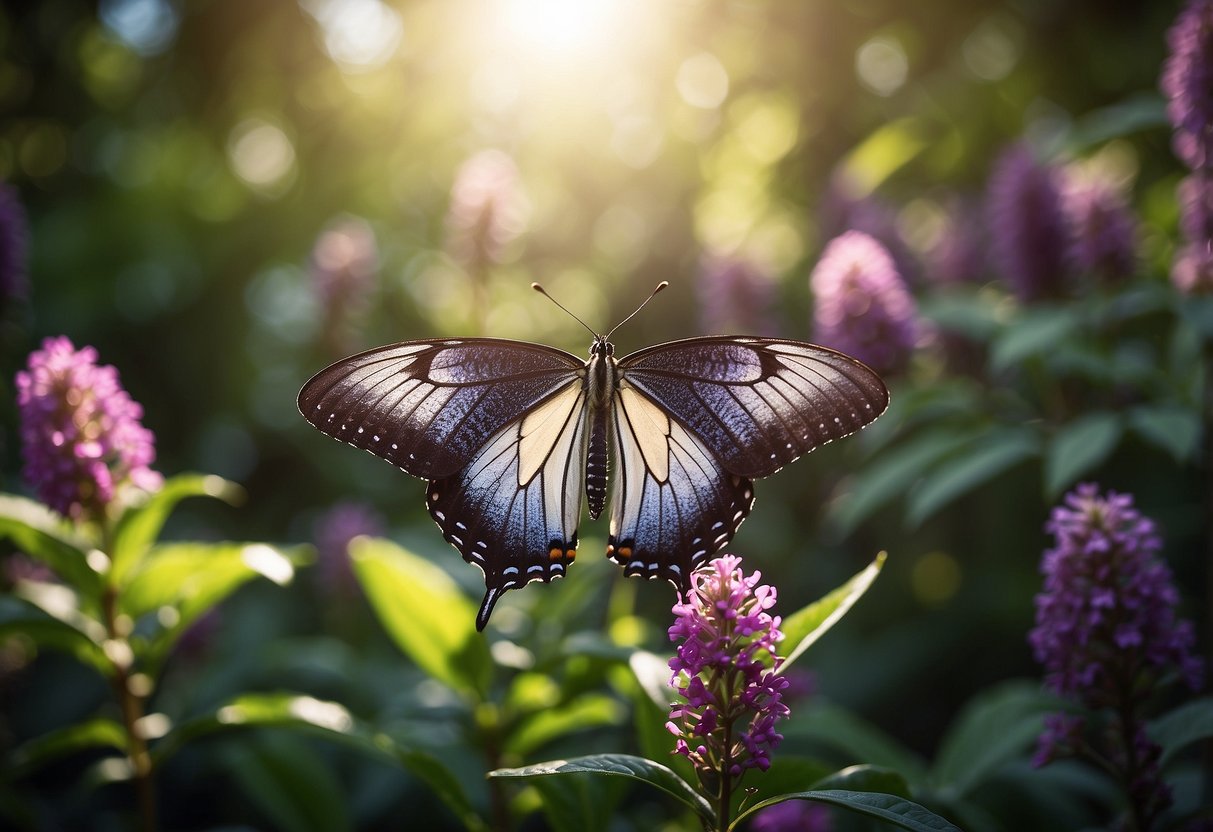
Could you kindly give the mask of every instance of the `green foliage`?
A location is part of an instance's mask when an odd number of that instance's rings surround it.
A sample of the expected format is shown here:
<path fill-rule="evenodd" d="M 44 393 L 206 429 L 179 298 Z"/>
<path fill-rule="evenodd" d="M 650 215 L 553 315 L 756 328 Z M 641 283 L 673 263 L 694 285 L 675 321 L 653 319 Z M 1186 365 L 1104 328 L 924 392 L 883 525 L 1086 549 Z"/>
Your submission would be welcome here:
<path fill-rule="evenodd" d="M 887 555 L 881 552 L 869 566 L 823 598 L 784 618 L 780 628 L 785 636 L 781 649 L 786 653 L 780 672 L 785 672 L 798 658 L 847 613 L 854 604 L 872 585 L 884 565 Z"/>

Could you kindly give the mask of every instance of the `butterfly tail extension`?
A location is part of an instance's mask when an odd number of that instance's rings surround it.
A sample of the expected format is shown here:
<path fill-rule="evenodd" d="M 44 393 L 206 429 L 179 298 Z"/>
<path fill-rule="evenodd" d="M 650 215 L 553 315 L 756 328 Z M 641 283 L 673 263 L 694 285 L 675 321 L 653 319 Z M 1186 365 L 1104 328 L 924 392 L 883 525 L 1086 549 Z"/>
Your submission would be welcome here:
<path fill-rule="evenodd" d="M 497 602 L 506 590 L 501 587 L 488 586 L 476 618 L 476 627 L 478 631 L 483 632 L 487 625 L 490 617 Z"/>

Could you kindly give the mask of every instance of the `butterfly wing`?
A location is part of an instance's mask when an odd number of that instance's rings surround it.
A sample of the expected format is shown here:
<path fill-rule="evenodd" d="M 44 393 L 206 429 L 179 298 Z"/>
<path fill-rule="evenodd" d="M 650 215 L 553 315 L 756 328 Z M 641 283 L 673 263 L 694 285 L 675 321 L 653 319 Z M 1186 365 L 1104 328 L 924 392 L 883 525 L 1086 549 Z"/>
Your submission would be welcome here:
<path fill-rule="evenodd" d="M 497 338 L 404 342 L 372 350 L 338 361 L 315 375 L 303 387 L 297 400 L 302 415 L 322 432 L 379 456 L 414 476 L 427 479 L 446 478 L 465 468 L 493 435 L 566 386 L 584 369 L 584 362 L 558 349 Z"/>
<path fill-rule="evenodd" d="M 575 554 L 586 451 L 585 362 L 561 351 L 528 343 L 491 339 L 405 342 L 372 350 L 335 363 L 312 378 L 299 393 L 299 409 L 321 431 L 391 462 L 407 473 L 430 480 L 426 505 L 445 536 L 467 561 L 482 568 L 488 589 L 476 623 L 483 628 L 498 597 L 508 589 L 561 575 Z"/>
<path fill-rule="evenodd" d="M 470 464 L 452 476 L 431 481 L 427 496 L 428 509 L 448 540 L 468 562 L 479 566 L 485 575 L 486 594 L 476 620 L 482 631 L 500 594 L 535 580 L 547 581 L 560 576 L 575 558 L 586 460 L 588 415 L 585 390 L 578 379 L 520 418 L 502 428 L 477 453 Z"/>
<path fill-rule="evenodd" d="M 690 573 L 731 539 L 753 505 L 752 481 L 725 471 L 717 457 L 702 441 L 655 402 L 622 379 L 614 404 L 614 431 L 618 460 L 611 506 L 611 520 L 607 554 L 629 574 L 669 580 L 683 592 L 689 589 Z"/>
<path fill-rule="evenodd" d="M 673 416 L 714 454 L 726 471 L 747 478 L 767 477 L 797 458 L 833 440 L 849 435 L 875 420 L 888 406 L 889 394 L 880 377 L 863 363 L 839 352 L 804 342 L 752 337 L 706 337 L 673 342 L 640 351 L 620 360 L 620 374 L 635 388 Z"/>
<path fill-rule="evenodd" d="M 838 352 L 807 343 L 763 338 L 707 338 L 683 340 L 645 349 L 619 361 L 620 382 L 614 409 L 616 445 L 619 451 L 608 554 L 629 573 L 665 578 L 686 592 L 692 571 L 731 540 L 753 505 L 752 479 L 769 475 L 814 448 L 858 430 L 878 417 L 888 405 L 888 392 L 880 378 L 860 362 Z"/>

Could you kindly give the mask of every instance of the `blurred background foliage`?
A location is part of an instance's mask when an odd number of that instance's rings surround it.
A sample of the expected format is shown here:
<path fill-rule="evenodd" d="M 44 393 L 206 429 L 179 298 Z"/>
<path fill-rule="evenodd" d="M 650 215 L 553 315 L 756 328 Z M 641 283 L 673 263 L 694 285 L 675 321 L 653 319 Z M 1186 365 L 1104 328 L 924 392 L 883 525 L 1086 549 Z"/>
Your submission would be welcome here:
<path fill-rule="evenodd" d="M 788 613 L 821 595 L 888 549 L 886 571 L 865 602 L 810 655 L 821 698 L 859 714 L 926 758 L 963 703 L 994 682 L 1037 675 L 1027 644 L 1048 507 L 1081 477 L 1136 494 L 1141 511 L 1159 521 L 1190 614 L 1208 645 L 1207 477 L 1201 395 L 1208 321 L 1169 287 L 1182 166 L 1174 159 L 1158 79 L 1176 3 L 1078 0 L 809 1 L 273 0 L 49 0 L 0 11 L 0 176 L 17 189 L 30 219 L 29 296 L 4 310 L 2 389 L 44 335 L 66 334 L 117 367 L 157 438 L 158 470 L 215 472 L 246 487 L 243 507 L 187 503 L 168 526 L 179 537 L 314 542 L 319 518 L 339 501 L 359 501 L 379 530 L 446 569 L 476 596 L 479 574 L 460 563 L 424 514 L 421 484 L 317 434 L 296 413 L 295 394 L 311 373 L 349 352 L 400 339 L 476 334 L 536 340 L 583 354 L 588 333 L 528 287 L 535 279 L 596 329 L 607 330 L 663 279 L 672 287 L 615 337 L 622 354 L 669 339 L 741 330 L 812 339 L 809 274 L 830 237 L 858 224 L 855 205 L 879 205 L 884 238 L 930 323 L 907 369 L 889 378 L 895 405 L 876 426 L 759 484 L 757 510 L 730 547 L 777 586 Z M 453 699 L 391 648 L 353 581 L 324 566 L 322 561 L 287 588 L 250 583 L 222 605 L 197 648 L 170 663 L 161 709 L 196 712 L 240 691 L 289 689 L 344 703 L 359 718 L 427 729 Z M 1117 287 L 1081 283 L 1041 310 L 1018 302 L 988 261 L 960 288 L 935 281 L 933 253 L 957 216 L 982 217 L 981 200 L 996 157 L 1020 139 L 1055 161 L 1087 160 L 1127 182 L 1141 240 L 1138 268 Z M 299 794 L 322 804 L 325 789 L 353 795 L 341 822 L 373 828 L 418 800 L 420 815 L 449 819 L 430 792 L 398 771 L 325 747 L 310 780 L 277 779 L 300 740 L 266 735 L 256 742 L 183 752 L 161 789 L 203 812 L 201 825 L 252 815 L 284 828 L 310 828 Z M 611 643 L 665 651 L 669 588 L 629 581 L 592 561 L 605 527 L 586 524 L 584 556 L 565 581 L 508 595 L 489 637 L 496 661 L 536 669 L 532 693 L 547 704 L 561 698 L 544 684 L 593 691 L 604 671 L 552 648 L 575 631 L 609 630 Z M 46 655 L 3 681 L 4 742 L 19 744 L 84 706 L 86 671 Z M 224 770 L 260 773 L 263 797 L 254 811 L 235 792 L 206 807 L 203 778 Z M 21 492 L 14 408 L 4 406 L 3 490 Z M 752 288 L 727 304 L 721 262 L 749 271 Z M 52 768 L 37 783 L 53 796 L 65 772 Z M 563 603 L 580 617 L 542 616 Z"/>

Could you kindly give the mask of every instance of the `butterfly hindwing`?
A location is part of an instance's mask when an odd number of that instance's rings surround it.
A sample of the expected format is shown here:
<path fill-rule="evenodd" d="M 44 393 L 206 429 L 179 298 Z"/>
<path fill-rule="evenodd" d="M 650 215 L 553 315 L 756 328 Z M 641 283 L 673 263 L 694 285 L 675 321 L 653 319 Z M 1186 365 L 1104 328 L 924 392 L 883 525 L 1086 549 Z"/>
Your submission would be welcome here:
<path fill-rule="evenodd" d="M 404 342 L 375 349 L 338 361 L 313 377 L 301 390 L 298 402 L 301 413 L 322 432 L 388 460 L 408 473 L 428 480 L 450 476 L 463 469 L 494 434 L 570 382 L 585 367 L 584 362 L 558 349 L 495 338 Z"/>
<path fill-rule="evenodd" d="M 696 436 L 728 472 L 748 479 L 768 476 L 809 451 L 856 431 L 873 421 L 888 406 L 888 391 L 877 374 L 857 360 L 836 351 L 803 342 L 743 337 L 707 337 L 678 341 L 642 350 L 620 360 L 620 375 Z"/>
<path fill-rule="evenodd" d="M 500 594 L 535 580 L 548 581 L 563 574 L 576 555 L 578 521 L 581 513 L 587 438 L 586 396 L 579 378 L 497 432 L 462 470 L 451 476 L 430 481 L 426 505 L 446 538 L 468 562 L 479 566 L 484 573 L 487 591 L 476 623 L 482 630 Z"/>
<path fill-rule="evenodd" d="M 711 450 L 675 418 L 624 380 L 614 400 L 614 437 L 618 460 L 612 500 L 608 555 L 629 574 L 669 580 L 685 593 L 689 586 L 691 572 L 731 540 L 753 505 L 753 491 L 750 479 L 726 472 Z"/>

